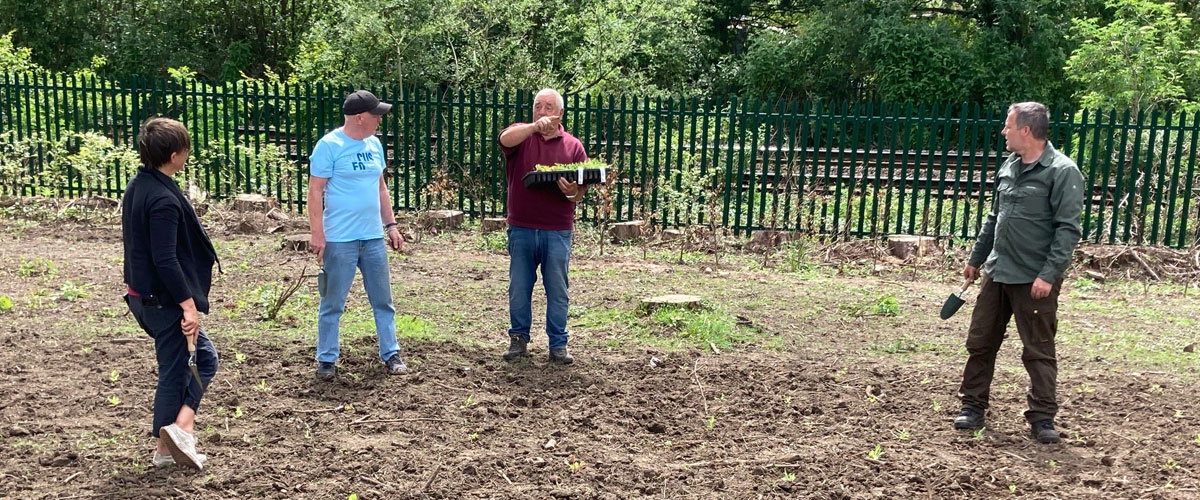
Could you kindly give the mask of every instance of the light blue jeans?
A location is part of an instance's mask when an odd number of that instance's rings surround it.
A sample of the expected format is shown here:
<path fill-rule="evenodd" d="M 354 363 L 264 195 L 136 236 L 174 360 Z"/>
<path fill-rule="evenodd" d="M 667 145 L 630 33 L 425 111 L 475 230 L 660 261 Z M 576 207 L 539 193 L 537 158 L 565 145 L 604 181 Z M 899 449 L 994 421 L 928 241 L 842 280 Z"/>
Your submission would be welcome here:
<path fill-rule="evenodd" d="M 327 278 L 327 291 L 320 303 L 318 321 L 317 362 L 336 362 L 340 354 L 339 337 L 339 322 L 345 307 L 346 299 L 357 269 L 361 271 L 368 300 L 373 310 L 381 360 L 386 361 L 399 352 L 395 329 L 395 311 L 391 295 L 387 249 L 383 238 L 348 242 L 327 242 L 324 252 L 324 267 Z"/>
<path fill-rule="evenodd" d="M 510 280 L 509 284 L 510 334 L 519 334 L 528 342 L 532 318 L 531 303 L 533 287 L 537 279 L 536 269 L 541 268 L 543 285 L 547 296 L 546 327 L 550 348 L 566 347 L 568 338 L 567 325 L 569 300 L 568 295 L 568 275 L 573 231 L 538 230 L 512 226 L 508 230 L 508 249 L 510 257 Z"/>

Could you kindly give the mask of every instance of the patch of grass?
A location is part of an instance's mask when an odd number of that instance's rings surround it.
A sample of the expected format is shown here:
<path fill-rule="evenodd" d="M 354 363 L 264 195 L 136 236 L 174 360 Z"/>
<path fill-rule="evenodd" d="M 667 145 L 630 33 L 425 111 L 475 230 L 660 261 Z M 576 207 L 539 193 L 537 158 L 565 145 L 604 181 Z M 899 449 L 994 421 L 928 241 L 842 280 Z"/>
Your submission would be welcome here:
<path fill-rule="evenodd" d="M 491 252 L 506 252 L 508 244 L 506 232 L 501 231 L 492 232 L 480 235 L 480 249 Z"/>
<path fill-rule="evenodd" d="M 651 321 L 662 326 L 679 338 L 702 347 L 711 343 L 719 347 L 728 348 L 736 344 L 751 340 L 754 336 L 748 329 L 740 327 L 733 316 L 725 312 L 717 310 L 690 310 L 669 306 L 656 309 L 651 315 Z"/>
<path fill-rule="evenodd" d="M 12 312 L 14 309 L 14 305 L 12 301 L 8 296 L 4 295 L 0 295 L 0 314 L 4 314 Z"/>

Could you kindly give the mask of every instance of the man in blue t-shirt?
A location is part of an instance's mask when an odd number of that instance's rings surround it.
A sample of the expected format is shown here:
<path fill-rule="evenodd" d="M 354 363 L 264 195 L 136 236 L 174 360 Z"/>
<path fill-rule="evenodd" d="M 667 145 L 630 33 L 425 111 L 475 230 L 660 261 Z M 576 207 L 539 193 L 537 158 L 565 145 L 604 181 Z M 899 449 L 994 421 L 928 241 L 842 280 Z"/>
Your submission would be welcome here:
<path fill-rule="evenodd" d="M 375 132 L 392 105 L 381 101 L 368 91 L 359 90 L 346 97 L 343 105 L 344 125 L 326 134 L 316 145 L 310 157 L 310 176 L 307 202 L 311 229 L 311 249 L 322 262 L 326 280 L 319 307 L 317 353 L 317 379 L 328 380 L 336 376 L 335 364 L 339 356 L 339 323 L 356 270 L 361 269 L 364 287 L 373 310 L 380 356 L 390 374 L 406 373 L 407 368 L 401 356 L 395 333 L 395 312 L 391 295 L 388 260 L 384 241 L 385 237 L 393 249 L 399 251 L 404 246 L 391 207 L 389 192 L 385 180 L 385 152 Z"/>

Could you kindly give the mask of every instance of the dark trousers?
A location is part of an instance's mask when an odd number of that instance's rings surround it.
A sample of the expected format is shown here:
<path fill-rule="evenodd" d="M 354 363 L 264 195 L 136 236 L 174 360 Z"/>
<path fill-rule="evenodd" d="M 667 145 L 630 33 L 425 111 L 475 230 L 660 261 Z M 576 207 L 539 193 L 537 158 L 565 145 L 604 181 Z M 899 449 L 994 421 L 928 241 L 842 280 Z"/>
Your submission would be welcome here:
<path fill-rule="evenodd" d="M 981 289 L 972 316 L 966 347 L 969 354 L 958 395 L 962 399 L 963 405 L 984 412 L 988 407 L 990 386 L 993 378 L 995 362 L 1010 319 L 1015 317 L 1018 333 L 1023 345 L 1022 361 L 1030 378 L 1030 388 L 1027 394 L 1028 408 L 1024 414 L 1029 423 L 1054 418 L 1057 411 L 1056 394 L 1057 366 L 1055 344 L 1058 300 L 1062 279 L 1054 284 L 1048 297 L 1036 300 L 1030 296 L 1032 283 L 1018 284 L 997 283 L 985 276 L 981 283 Z"/>
<path fill-rule="evenodd" d="M 197 358 L 196 363 L 201 380 L 195 381 L 188 365 L 189 355 L 186 338 L 183 334 L 181 323 L 183 310 L 176 305 L 145 305 L 140 297 L 126 296 L 125 298 L 131 312 L 142 329 L 154 339 L 158 368 L 158 382 L 154 400 L 152 435 L 157 438 L 161 427 L 174 423 L 183 404 L 197 411 L 204 391 L 215 374 L 218 364 L 218 353 L 202 327 L 196 343 Z"/>

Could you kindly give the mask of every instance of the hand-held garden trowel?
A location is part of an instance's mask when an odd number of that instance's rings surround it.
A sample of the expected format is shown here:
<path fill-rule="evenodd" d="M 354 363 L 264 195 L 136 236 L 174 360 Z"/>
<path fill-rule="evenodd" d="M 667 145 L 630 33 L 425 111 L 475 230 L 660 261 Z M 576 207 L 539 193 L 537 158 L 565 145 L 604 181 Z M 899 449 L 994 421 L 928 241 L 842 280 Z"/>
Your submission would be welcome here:
<path fill-rule="evenodd" d="M 953 316 L 965 303 L 963 296 L 974 280 L 969 280 L 957 294 L 952 294 L 947 298 L 940 311 L 940 317 L 942 320 L 946 320 Z"/>

